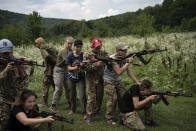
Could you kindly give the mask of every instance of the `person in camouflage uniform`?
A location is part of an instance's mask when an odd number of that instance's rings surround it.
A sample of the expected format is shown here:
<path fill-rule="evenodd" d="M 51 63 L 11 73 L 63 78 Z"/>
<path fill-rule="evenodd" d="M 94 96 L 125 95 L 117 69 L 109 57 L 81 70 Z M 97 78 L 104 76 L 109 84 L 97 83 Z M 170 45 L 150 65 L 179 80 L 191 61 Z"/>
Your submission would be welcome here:
<path fill-rule="evenodd" d="M 22 90 L 27 87 L 26 79 L 24 67 L 21 65 L 12 65 L 15 63 L 11 62 L 7 64 L 0 63 L 0 131 L 4 131 L 6 127 L 8 121 L 11 108 L 12 104 L 14 103 L 17 97 Z M 13 46 L 12 42 L 6 39 L 2 39 L 1 41 L 0 39 L 0 57 L 5 59 L 8 58 L 13 58 Z"/>
<path fill-rule="evenodd" d="M 48 107 L 48 95 L 50 86 L 52 85 L 55 90 L 55 85 L 53 79 L 53 70 L 56 63 L 58 53 L 56 49 L 48 45 L 42 37 L 40 37 L 35 40 L 35 46 L 40 49 L 41 54 L 44 61 L 44 64 L 46 68 L 44 73 L 43 84 L 43 104 L 40 104 L 39 107 Z"/>
<path fill-rule="evenodd" d="M 143 80 L 141 84 L 142 85 L 134 85 L 122 96 L 118 96 L 122 99 L 119 99 L 118 105 L 120 113 L 120 116 L 119 114 L 121 124 L 122 124 L 134 130 L 138 130 L 142 131 L 145 130 L 145 127 L 138 114 L 137 111 L 142 110 L 144 110 L 145 118 L 145 124 L 149 126 L 160 126 L 153 120 L 152 109 L 152 104 L 157 104 L 161 99 L 161 97 L 156 95 L 152 95 L 147 97 L 141 97 L 140 95 L 140 91 L 147 91 L 147 92 L 151 91 L 152 86 L 152 82 L 148 80 Z M 166 97 L 165 95 L 164 97 Z"/>
<path fill-rule="evenodd" d="M 108 54 L 103 50 L 101 50 L 102 46 L 102 43 L 100 39 L 96 38 L 92 40 L 92 48 L 88 50 L 88 51 L 84 53 L 84 62 L 88 62 L 85 67 L 86 73 L 86 83 L 88 96 L 87 105 L 87 109 L 86 107 L 87 113 L 87 117 L 86 121 L 90 126 L 93 122 L 93 116 L 98 115 L 102 104 L 103 95 L 104 93 L 103 80 L 103 76 L 104 68 L 105 66 L 103 62 L 99 61 L 95 62 L 91 62 L 92 59 L 95 59 L 96 56 L 108 57 Z"/>
<path fill-rule="evenodd" d="M 119 61 L 115 61 L 111 63 L 111 67 L 107 66 L 104 72 L 104 77 L 103 75 L 104 81 L 104 86 L 106 90 L 106 112 L 105 114 L 106 122 L 109 124 L 115 125 L 117 123 L 115 122 L 114 121 L 114 114 L 116 106 L 117 101 L 118 99 L 117 94 L 121 94 L 119 95 L 121 96 L 126 92 L 125 87 L 122 82 L 121 79 L 120 75 L 127 71 L 128 76 L 134 81 L 138 84 L 140 84 L 131 71 L 129 67 L 130 63 L 134 62 L 133 61 L 133 56 L 124 60 Z M 121 43 L 116 46 L 116 54 L 111 55 L 110 57 L 116 59 L 114 58 L 120 59 L 125 57 L 126 55 L 127 50 L 127 46 L 124 45 L 126 44 Z"/>
<path fill-rule="evenodd" d="M 65 45 L 64 43 L 64 47 L 58 54 L 58 55 L 55 67 L 54 68 L 54 74 L 53 74 L 55 86 L 55 90 L 53 94 L 53 96 L 52 105 L 50 109 L 55 112 L 57 109 L 56 105 L 57 106 L 59 104 L 60 98 L 62 94 L 63 89 L 62 86 L 64 85 L 66 100 L 67 98 L 67 102 L 70 108 L 70 99 L 68 89 L 67 76 L 67 72 L 68 74 L 66 63 L 65 65 L 66 58 L 69 52 L 72 51 L 72 45 L 74 41 L 75 40 L 71 37 L 67 37 L 66 40 Z"/>

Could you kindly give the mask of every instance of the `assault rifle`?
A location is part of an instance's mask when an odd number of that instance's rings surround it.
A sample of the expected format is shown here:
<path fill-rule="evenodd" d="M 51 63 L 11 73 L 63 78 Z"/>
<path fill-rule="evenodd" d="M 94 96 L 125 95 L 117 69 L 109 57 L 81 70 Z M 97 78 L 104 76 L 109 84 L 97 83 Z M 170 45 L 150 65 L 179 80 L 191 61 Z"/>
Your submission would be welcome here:
<path fill-rule="evenodd" d="M 25 58 L 0 58 L 0 65 L 7 65 L 8 63 L 13 62 L 13 65 L 28 65 L 35 66 L 46 67 L 43 65 L 39 64 L 35 61 L 31 60 L 25 60 Z"/>
<path fill-rule="evenodd" d="M 169 105 L 169 103 L 164 96 L 165 95 L 177 97 L 177 96 L 192 97 L 192 94 L 185 94 L 178 92 L 164 91 L 166 92 L 152 91 L 140 91 L 140 96 L 145 96 L 156 95 L 160 95 L 161 98 L 165 105 Z"/>
<path fill-rule="evenodd" d="M 143 64 L 146 65 L 152 60 L 153 56 L 146 61 L 142 56 L 144 55 L 151 54 L 158 52 L 163 52 L 168 50 L 166 49 L 163 50 L 159 49 L 150 49 L 148 50 L 143 50 L 138 52 L 134 52 L 129 54 L 126 56 L 122 58 L 115 58 L 105 57 L 97 56 L 94 58 L 98 60 L 96 61 L 101 61 L 105 63 L 107 66 L 110 65 L 111 62 L 116 61 L 121 61 L 126 59 L 132 56 L 135 57 L 135 56 L 138 57 Z M 94 61 L 96 60 L 91 60 Z"/>
<path fill-rule="evenodd" d="M 42 111 L 40 114 L 41 117 L 45 118 L 49 116 L 50 116 L 54 117 L 52 118 L 59 121 L 67 122 L 65 123 L 73 124 L 74 120 L 72 119 L 71 121 L 66 118 L 63 116 L 61 116 L 57 114 L 52 112 Z"/>
<path fill-rule="evenodd" d="M 52 116 L 53 119 L 64 122 L 71 124 L 75 123 L 74 122 L 73 118 L 71 121 L 66 118 L 65 117 L 52 112 L 43 111 L 40 113 L 37 111 L 39 110 L 38 107 L 34 106 L 36 107 L 33 107 L 38 109 L 34 109 L 31 115 L 33 118 L 36 117 L 40 116 L 44 118 L 49 117 L 47 116 Z M 53 127 L 52 123 L 48 123 L 48 125 L 49 131 L 55 131 L 54 127 Z M 64 126 L 62 126 L 62 131 L 63 131 Z"/>

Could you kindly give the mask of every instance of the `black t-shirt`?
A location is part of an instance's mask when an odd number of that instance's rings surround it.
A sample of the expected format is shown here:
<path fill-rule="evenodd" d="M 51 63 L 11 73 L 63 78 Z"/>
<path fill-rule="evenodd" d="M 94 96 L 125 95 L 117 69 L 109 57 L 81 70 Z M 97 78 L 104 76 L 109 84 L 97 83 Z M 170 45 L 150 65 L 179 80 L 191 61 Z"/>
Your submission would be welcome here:
<path fill-rule="evenodd" d="M 118 104 L 120 112 L 123 113 L 133 112 L 134 110 L 133 99 L 131 98 L 135 97 L 139 97 L 139 93 L 140 89 L 139 90 L 139 85 L 134 85 L 124 94 L 125 95 L 120 98 L 122 99 L 119 99 Z"/>
<path fill-rule="evenodd" d="M 24 125 L 19 121 L 18 120 L 17 118 L 16 120 L 16 115 L 21 112 L 25 113 L 28 118 L 30 118 L 30 112 L 28 113 L 27 114 L 22 106 L 14 106 L 11 112 L 10 117 L 8 123 L 8 131 L 31 131 L 31 127 L 30 126 L 26 126 Z"/>

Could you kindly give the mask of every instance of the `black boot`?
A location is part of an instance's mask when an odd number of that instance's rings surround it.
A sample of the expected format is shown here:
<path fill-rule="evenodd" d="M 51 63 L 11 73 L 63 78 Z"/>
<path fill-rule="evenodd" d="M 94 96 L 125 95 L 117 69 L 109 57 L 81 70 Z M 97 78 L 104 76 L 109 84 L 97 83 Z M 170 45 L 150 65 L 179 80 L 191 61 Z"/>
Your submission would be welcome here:
<path fill-rule="evenodd" d="M 121 116 L 119 116 L 118 121 L 119 125 L 124 125 L 123 122 L 123 117 Z"/>
<path fill-rule="evenodd" d="M 145 121 L 145 123 L 144 124 L 148 126 L 151 126 L 156 127 L 161 126 L 159 124 L 152 120 L 150 121 Z"/>
<path fill-rule="evenodd" d="M 51 111 L 53 112 L 57 112 L 58 111 L 56 105 L 54 104 L 52 104 L 50 108 Z"/>

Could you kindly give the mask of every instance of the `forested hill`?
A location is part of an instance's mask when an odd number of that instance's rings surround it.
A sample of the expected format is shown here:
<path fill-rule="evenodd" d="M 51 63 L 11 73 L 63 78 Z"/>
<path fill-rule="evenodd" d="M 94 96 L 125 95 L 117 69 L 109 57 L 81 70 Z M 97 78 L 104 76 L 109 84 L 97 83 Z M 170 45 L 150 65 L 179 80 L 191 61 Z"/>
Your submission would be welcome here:
<path fill-rule="evenodd" d="M 66 36 L 72 36 L 76 38 L 88 38 L 90 39 L 96 37 L 112 37 L 128 35 L 132 34 L 136 35 L 143 36 L 151 34 L 155 32 L 163 32 L 167 33 L 174 32 L 185 32 L 196 31 L 196 0 L 164 0 L 162 4 L 159 4 L 152 7 L 150 6 L 144 9 L 140 9 L 135 12 L 128 12 L 114 16 L 107 17 L 99 19 L 86 21 L 87 20 L 78 20 L 56 19 L 42 18 L 39 14 L 39 12 L 34 12 L 28 16 L 26 15 L 4 11 L 0 10 L 0 38 L 8 38 L 16 43 L 16 45 L 25 43 L 25 44 L 33 42 L 33 40 L 39 36 L 43 36 L 45 38 L 49 40 L 61 40 Z M 19 26 L 25 25 L 22 31 L 19 27 L 12 24 L 17 24 L 17 22 Z M 7 26 L 3 26 L 5 24 L 10 24 Z M 1 31 L 1 27 L 3 28 Z"/>
<path fill-rule="evenodd" d="M 17 24 L 21 26 L 21 28 L 24 24 L 25 25 L 28 15 L 17 13 L 12 12 L 4 10 L 0 10 L 0 29 L 2 29 L 5 24 Z M 46 27 L 51 27 L 56 24 L 60 24 L 65 22 L 70 20 L 68 19 L 64 19 L 48 18 L 43 18 L 43 23 L 44 23 Z"/>
<path fill-rule="evenodd" d="M 95 20 L 87 21 L 70 21 L 66 23 L 54 26 L 50 31 L 53 37 L 55 35 L 65 34 L 74 36 L 85 37 L 92 37 L 96 36 L 103 37 L 109 37 L 126 35 L 131 34 L 137 34 L 143 36 L 146 34 L 150 34 L 154 32 L 175 32 L 192 31 L 196 31 L 196 0 L 164 0 L 162 4 L 151 7 L 146 7 L 145 9 L 134 12 L 129 12 L 122 14 L 118 15 Z"/>

